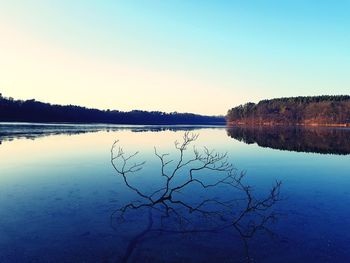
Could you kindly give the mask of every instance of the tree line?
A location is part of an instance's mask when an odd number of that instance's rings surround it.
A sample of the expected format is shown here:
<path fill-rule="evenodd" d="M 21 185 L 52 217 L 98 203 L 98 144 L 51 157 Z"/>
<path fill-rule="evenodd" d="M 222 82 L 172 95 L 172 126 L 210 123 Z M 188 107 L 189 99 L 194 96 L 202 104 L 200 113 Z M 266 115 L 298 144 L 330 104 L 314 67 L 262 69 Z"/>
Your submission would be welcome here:
<path fill-rule="evenodd" d="M 305 125 L 350 125 L 350 95 L 340 95 L 338 96 L 318 96 L 298 97 L 282 98 L 267 100 L 263 100 L 257 103 L 247 103 L 233 108 L 229 110 L 226 116 L 227 122 L 231 124 L 289 124 L 294 125 L 298 124 Z"/>
<path fill-rule="evenodd" d="M 57 105 L 41 102 L 34 99 L 28 100 L 16 100 L 10 97 L 3 97 L 0 93 L 0 121 L 5 122 L 57 122 L 80 123 L 100 123 L 123 124 L 221 124 L 226 122 L 223 116 L 208 116 L 189 113 L 180 113 L 176 112 L 168 113 L 157 111 L 149 111 L 135 110 L 126 112 L 115 110 L 102 110 L 72 105 Z"/>

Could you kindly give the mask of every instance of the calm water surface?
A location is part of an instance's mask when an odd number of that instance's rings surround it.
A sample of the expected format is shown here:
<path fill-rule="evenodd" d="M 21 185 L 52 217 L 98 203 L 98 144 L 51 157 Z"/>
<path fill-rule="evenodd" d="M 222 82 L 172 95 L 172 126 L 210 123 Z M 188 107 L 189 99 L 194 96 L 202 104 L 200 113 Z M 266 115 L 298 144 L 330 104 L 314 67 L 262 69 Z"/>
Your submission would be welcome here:
<path fill-rule="evenodd" d="M 282 129 L 227 129 L 223 127 L 190 127 L 74 125 L 0 124 L 0 262 L 215 262 L 350 262 L 350 130 L 324 128 L 303 130 L 294 128 Z M 228 152 L 229 160 L 237 169 L 237 173 L 245 170 L 244 184 L 251 186 L 255 197 L 264 198 L 276 180 L 283 181 L 280 193 L 281 200 L 271 207 L 275 220 L 269 220 L 249 236 L 245 236 L 231 225 L 235 214 L 226 214 L 218 219 L 213 219 L 209 216 L 199 216 L 195 213 L 182 214 L 183 210 L 174 207 L 173 215 L 181 214 L 161 221 L 162 211 L 146 209 L 131 209 L 122 220 L 116 211 L 123 206 L 141 199 L 125 183 L 112 167 L 110 152 L 113 142 L 117 139 L 127 152 L 139 151 L 134 162 L 146 161 L 144 168 L 131 179 L 138 188 L 150 193 L 162 183 L 159 161 L 154 154 L 154 145 L 161 153 L 169 153 L 169 158 L 177 160 L 178 154 L 174 147 L 174 141 L 180 141 L 186 130 L 200 134 L 195 144 L 199 150 L 204 146 L 222 152 Z M 201 198 L 213 200 L 232 200 L 232 195 L 224 186 L 205 192 L 193 187 L 178 195 L 189 204 L 196 204 Z M 244 223 L 248 228 L 258 223 L 258 211 L 250 216 Z M 218 222 L 227 226 L 218 230 Z M 214 202 L 210 208 L 216 210 Z M 237 209 L 241 209 L 242 203 L 237 205 Z"/>

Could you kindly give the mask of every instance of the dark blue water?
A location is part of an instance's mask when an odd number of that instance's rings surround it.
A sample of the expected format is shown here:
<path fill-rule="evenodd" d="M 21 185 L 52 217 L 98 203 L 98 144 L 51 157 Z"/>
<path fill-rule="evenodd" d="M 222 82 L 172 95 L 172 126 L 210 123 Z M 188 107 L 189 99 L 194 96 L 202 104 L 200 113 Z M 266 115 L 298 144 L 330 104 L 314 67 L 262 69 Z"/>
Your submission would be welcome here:
<path fill-rule="evenodd" d="M 166 127 L 82 125 L 0 124 L 0 262 L 338 262 L 350 262 L 350 130 L 325 128 L 303 130 L 292 128 L 283 130 L 273 129 L 227 129 L 223 127 Z M 112 144 L 117 138 L 126 153 L 140 152 L 127 164 L 131 165 L 144 161 L 143 169 L 128 177 L 130 184 L 147 195 L 163 187 L 166 178 L 161 176 L 160 161 L 154 154 L 154 145 L 160 153 L 169 153 L 166 158 L 175 160 L 166 167 L 170 173 L 176 166 L 180 152 L 174 148 L 174 141 L 181 141 L 186 130 L 200 135 L 194 143 L 200 153 L 204 146 L 221 153 L 228 152 L 228 161 L 236 167 L 235 173 L 246 172 L 241 186 L 248 187 L 254 202 L 270 197 L 270 188 L 278 181 L 283 182 L 277 200 L 267 209 L 252 209 L 237 225 L 233 223 L 247 206 L 247 195 L 238 188 L 228 184 L 222 184 L 204 189 L 193 183 L 173 195 L 171 200 L 149 205 L 149 201 L 138 194 L 125 184 L 123 177 L 114 170 L 110 161 Z M 205 170 L 196 175 L 201 181 L 211 184 L 219 181 L 221 174 L 211 170 Z M 199 163 L 191 163 L 189 167 L 179 171 L 170 187 L 186 182 L 189 170 Z M 193 157 L 193 149 L 191 144 L 184 153 L 184 161 Z M 122 214 L 117 210 L 129 204 L 135 205 Z M 152 200 L 163 195 L 161 190 Z M 179 200 L 193 209 L 179 204 Z M 204 200 L 209 202 L 197 208 Z"/>

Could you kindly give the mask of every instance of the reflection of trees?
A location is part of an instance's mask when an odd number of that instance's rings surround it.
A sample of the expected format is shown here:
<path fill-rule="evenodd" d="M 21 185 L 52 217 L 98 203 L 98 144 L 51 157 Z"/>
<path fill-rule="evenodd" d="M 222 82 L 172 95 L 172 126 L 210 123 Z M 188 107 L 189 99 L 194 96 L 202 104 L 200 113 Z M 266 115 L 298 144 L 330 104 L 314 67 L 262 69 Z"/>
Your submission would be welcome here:
<path fill-rule="evenodd" d="M 33 140 L 38 138 L 56 135 L 75 135 L 80 134 L 97 132 L 104 131 L 114 131 L 129 130 L 132 132 L 150 132 L 173 131 L 188 131 L 196 129 L 215 128 L 222 128 L 222 126 L 218 126 L 202 125 L 198 126 L 194 125 L 186 125 L 164 126 L 143 125 L 137 126 L 124 125 L 119 125 L 83 124 L 34 124 L 26 123 L 8 124 L 4 123 L 0 125 L 0 145 L 2 141 L 11 141 L 15 139 L 31 139 Z"/>
<path fill-rule="evenodd" d="M 148 227 L 131 240 L 123 258 L 124 262 L 128 261 L 138 243 L 148 234 L 158 232 L 172 234 L 207 233 L 214 233 L 228 229 L 234 229 L 238 231 L 247 249 L 247 239 L 252 237 L 259 229 L 265 229 L 268 223 L 276 217 L 271 207 L 279 200 L 281 182 L 276 182 L 266 196 L 258 198 L 254 195 L 252 187 L 244 183 L 245 173 L 239 173 L 228 161 L 227 154 L 216 152 L 205 147 L 202 151 L 194 147 L 191 155 L 188 150 L 189 146 L 197 139 L 198 135 L 185 132 L 181 143 L 175 141 L 175 147 L 179 155 L 177 159 L 170 159 L 168 154 L 160 154 L 155 147 L 154 152 L 160 164 L 159 186 L 149 191 L 133 182 L 136 173 L 143 169 L 145 162 L 133 162 L 139 152 L 127 155 L 117 140 L 113 145 L 111 152 L 111 163 L 117 174 L 121 176 L 127 188 L 135 194 L 137 200 L 126 204 L 114 212 L 111 217 L 112 221 L 124 222 L 128 214 L 137 211 L 148 211 Z"/>
<path fill-rule="evenodd" d="M 29 139 L 34 140 L 42 137 L 46 137 L 56 135 L 69 135 L 67 136 L 94 132 L 98 132 L 96 131 L 87 131 L 82 130 L 78 131 L 59 131 L 51 132 L 45 131 L 41 132 L 21 133 L 12 134 L 6 133 L 0 133 L 0 144 L 4 141 L 12 141 L 15 139 Z"/>
<path fill-rule="evenodd" d="M 153 125 L 151 126 L 138 127 L 134 127 L 130 130 L 133 132 L 153 132 L 172 131 L 189 131 L 202 129 L 211 128 L 211 129 L 218 128 L 222 128 L 225 126 L 217 125 L 178 125 L 166 126 L 162 125 L 162 126 Z"/>
<path fill-rule="evenodd" d="M 350 130 L 346 128 L 334 128 L 318 127 L 318 128 L 294 126 L 235 126 L 227 130 L 228 136 L 248 144 L 256 143 L 262 147 L 292 151 L 303 152 L 311 152 L 327 154 L 336 154 L 343 155 L 350 154 Z"/>
<path fill-rule="evenodd" d="M 38 138 L 56 135 L 74 135 L 87 133 L 96 132 L 107 129 L 97 125 L 80 125 L 58 124 L 33 124 L 19 123 L 17 124 L 0 124 L 0 141 L 11 141 L 15 139 L 31 139 L 33 140 Z"/>

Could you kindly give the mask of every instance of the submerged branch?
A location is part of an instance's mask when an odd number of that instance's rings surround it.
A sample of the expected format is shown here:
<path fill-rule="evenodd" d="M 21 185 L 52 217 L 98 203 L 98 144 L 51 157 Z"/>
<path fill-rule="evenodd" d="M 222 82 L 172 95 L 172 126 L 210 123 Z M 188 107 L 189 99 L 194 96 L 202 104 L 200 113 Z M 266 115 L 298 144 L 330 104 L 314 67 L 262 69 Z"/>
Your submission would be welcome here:
<path fill-rule="evenodd" d="M 119 141 L 115 141 L 111 149 L 111 162 L 114 169 L 123 179 L 126 186 L 138 196 L 140 200 L 125 205 L 114 212 L 111 218 L 117 215 L 120 219 L 124 219 L 124 215 L 129 211 L 146 208 L 158 215 L 157 220 L 152 217 L 152 226 L 154 221 L 159 221 L 160 227 L 150 227 L 149 231 L 156 231 L 160 229 L 175 233 L 213 232 L 229 228 L 236 229 L 242 238 L 251 238 L 258 229 L 267 229 L 266 224 L 275 219 L 276 214 L 270 211 L 274 204 L 280 200 L 281 181 L 276 181 L 266 196 L 262 198 L 256 198 L 253 193 L 252 187 L 243 183 L 246 172 L 240 172 L 229 162 L 227 153 L 220 153 L 205 147 L 200 151 L 195 146 L 189 159 L 185 158 L 185 154 L 191 144 L 198 139 L 198 134 L 185 132 L 182 142 L 175 141 L 175 147 L 179 154 L 177 159 L 170 159 L 168 153 L 161 154 L 155 147 L 154 154 L 160 162 L 160 173 L 161 185 L 148 193 L 142 187 L 134 185 L 130 182 L 129 177 L 143 169 L 145 162 L 132 162 L 139 152 L 127 155 L 119 144 Z M 194 201 L 200 196 L 193 196 L 193 188 L 204 190 L 202 200 Z M 210 195 L 211 189 L 216 191 L 223 190 L 225 195 L 219 197 Z M 167 228 L 163 225 L 168 221 L 173 228 Z M 250 219 L 253 214 L 254 220 Z M 188 198 L 189 193 L 192 197 Z"/>

